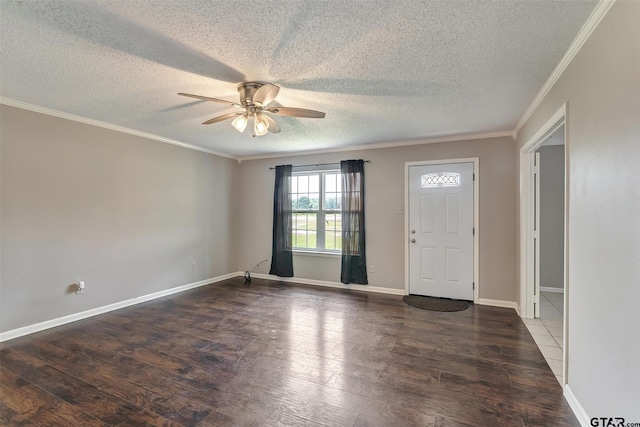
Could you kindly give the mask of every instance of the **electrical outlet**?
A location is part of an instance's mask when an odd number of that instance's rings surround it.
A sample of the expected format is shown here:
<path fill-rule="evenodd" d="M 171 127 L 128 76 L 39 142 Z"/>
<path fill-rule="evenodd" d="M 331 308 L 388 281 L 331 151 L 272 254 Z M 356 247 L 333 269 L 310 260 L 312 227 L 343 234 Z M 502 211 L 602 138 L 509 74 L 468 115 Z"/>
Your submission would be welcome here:
<path fill-rule="evenodd" d="M 196 262 L 193 262 L 192 265 L 192 270 L 196 270 Z"/>
<path fill-rule="evenodd" d="M 374 273 L 375 271 L 374 265 L 372 264 L 371 263 L 369 270 L 370 273 Z"/>

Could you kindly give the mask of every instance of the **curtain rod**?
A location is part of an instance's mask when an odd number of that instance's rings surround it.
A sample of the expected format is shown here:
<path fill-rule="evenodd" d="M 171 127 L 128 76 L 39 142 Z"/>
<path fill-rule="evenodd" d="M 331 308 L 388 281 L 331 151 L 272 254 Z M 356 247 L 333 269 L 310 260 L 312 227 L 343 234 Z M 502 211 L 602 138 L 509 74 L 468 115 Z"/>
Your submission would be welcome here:
<path fill-rule="evenodd" d="M 340 165 L 340 162 L 333 162 L 331 163 L 322 163 L 314 164 L 298 165 L 294 165 L 291 167 L 307 167 L 316 166 L 314 167 L 321 166 L 336 165 Z M 369 160 L 364 160 L 364 163 L 371 163 L 371 161 Z M 273 170 L 276 168 L 274 167 L 269 167 L 269 170 Z"/>

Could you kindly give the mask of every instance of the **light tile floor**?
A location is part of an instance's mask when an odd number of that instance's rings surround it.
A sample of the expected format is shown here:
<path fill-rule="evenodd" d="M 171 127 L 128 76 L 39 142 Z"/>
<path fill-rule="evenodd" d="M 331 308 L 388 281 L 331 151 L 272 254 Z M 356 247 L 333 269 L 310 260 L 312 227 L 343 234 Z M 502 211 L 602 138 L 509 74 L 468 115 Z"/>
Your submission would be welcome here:
<path fill-rule="evenodd" d="M 562 384 L 563 332 L 563 314 L 564 294 L 556 293 L 542 292 L 540 302 L 540 318 L 532 319 L 522 319 L 527 327 L 561 386 Z"/>

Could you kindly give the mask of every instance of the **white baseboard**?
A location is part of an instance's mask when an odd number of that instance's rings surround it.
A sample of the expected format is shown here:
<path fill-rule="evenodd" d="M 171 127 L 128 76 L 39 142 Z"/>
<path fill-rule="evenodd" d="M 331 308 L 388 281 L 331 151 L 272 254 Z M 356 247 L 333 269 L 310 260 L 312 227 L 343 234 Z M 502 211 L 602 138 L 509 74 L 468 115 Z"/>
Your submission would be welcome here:
<path fill-rule="evenodd" d="M 351 284 L 347 285 L 337 282 L 324 281 L 294 277 L 280 277 L 266 274 L 254 273 L 252 277 L 269 280 L 318 286 L 361 291 L 397 295 L 405 295 L 404 289 L 399 289 L 378 287 L 367 285 Z"/>
<path fill-rule="evenodd" d="M 572 392 L 568 384 L 564 385 L 564 396 L 574 413 L 579 422 L 582 427 L 590 427 L 590 419 L 587 414 L 583 407 Z"/>
<path fill-rule="evenodd" d="M 91 317 L 144 302 L 199 287 L 218 282 L 245 274 L 240 271 L 231 273 L 200 281 L 176 287 L 153 293 L 84 311 L 38 323 L 0 333 L 0 342 L 6 341 L 51 328 Z"/>
<path fill-rule="evenodd" d="M 73 322 L 137 304 L 221 281 L 235 277 L 243 276 L 244 272 L 239 271 L 153 293 L 73 314 L 0 333 L 0 342 L 9 340 Z M 253 277 L 262 279 L 292 283 L 297 283 L 317 286 L 395 295 L 405 295 L 404 289 L 389 288 L 355 284 L 347 285 L 337 282 L 324 281 L 294 277 L 290 278 L 279 277 L 267 274 L 253 273 Z M 480 298 L 477 303 L 483 305 L 512 308 L 519 312 L 519 307 L 517 303 L 509 301 L 485 299 Z"/>
<path fill-rule="evenodd" d="M 521 317 L 520 306 L 518 303 L 515 303 L 515 307 L 514 308 L 518 316 Z"/>
<path fill-rule="evenodd" d="M 540 286 L 540 290 L 541 292 L 558 293 L 562 294 L 564 293 L 564 289 L 563 288 L 555 287 L 546 287 Z"/>
<path fill-rule="evenodd" d="M 519 306 L 516 302 L 510 301 L 479 298 L 477 304 L 498 307 L 507 308 L 511 308 L 519 312 Z"/>

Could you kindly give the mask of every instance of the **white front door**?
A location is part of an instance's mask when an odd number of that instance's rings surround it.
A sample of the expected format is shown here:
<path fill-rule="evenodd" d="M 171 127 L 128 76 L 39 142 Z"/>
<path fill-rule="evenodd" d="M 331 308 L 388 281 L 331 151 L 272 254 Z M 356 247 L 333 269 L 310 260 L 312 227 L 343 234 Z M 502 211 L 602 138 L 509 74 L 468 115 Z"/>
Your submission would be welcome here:
<path fill-rule="evenodd" d="M 468 300 L 473 300 L 474 260 L 474 182 L 474 163 L 454 163 L 445 164 L 409 166 L 408 183 L 409 191 L 409 294 Z"/>

